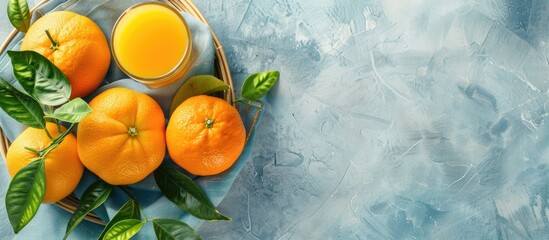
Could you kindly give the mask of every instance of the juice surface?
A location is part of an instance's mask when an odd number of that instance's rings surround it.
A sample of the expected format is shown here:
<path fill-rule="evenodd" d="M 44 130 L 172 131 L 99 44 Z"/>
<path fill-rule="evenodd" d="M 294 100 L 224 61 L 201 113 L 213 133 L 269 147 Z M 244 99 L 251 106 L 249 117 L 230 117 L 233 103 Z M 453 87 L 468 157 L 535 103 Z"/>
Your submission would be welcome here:
<path fill-rule="evenodd" d="M 135 76 L 142 78 L 154 78 L 159 77 L 169 72 L 175 68 L 184 56 L 189 42 L 187 30 L 180 16 L 169 8 L 155 4 L 144 4 L 136 7 L 128 11 L 119 21 L 113 34 L 112 46 L 117 59 L 122 68 Z"/>

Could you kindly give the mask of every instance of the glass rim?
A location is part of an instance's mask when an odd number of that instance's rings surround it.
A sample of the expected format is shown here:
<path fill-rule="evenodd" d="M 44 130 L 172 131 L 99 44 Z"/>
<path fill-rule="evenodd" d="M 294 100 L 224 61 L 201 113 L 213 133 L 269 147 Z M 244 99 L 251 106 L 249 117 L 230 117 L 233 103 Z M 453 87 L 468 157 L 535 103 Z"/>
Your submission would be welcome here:
<path fill-rule="evenodd" d="M 151 81 L 155 81 L 164 79 L 177 72 L 182 68 L 186 66 L 189 60 L 192 49 L 192 37 L 189 26 L 183 16 L 178 10 L 171 6 L 165 3 L 159 2 L 142 2 L 133 5 L 124 11 L 118 18 L 115 23 L 111 32 L 110 46 L 112 54 L 117 66 L 126 74 L 132 78 L 136 80 L 146 82 Z M 179 61 L 171 70 L 164 74 L 157 77 L 148 78 L 135 75 L 131 73 L 126 69 L 122 65 L 118 59 L 114 46 L 114 37 L 118 26 L 120 21 L 127 15 L 127 13 L 135 9 L 144 5 L 152 5 L 158 5 L 166 8 L 170 10 L 176 14 L 182 22 L 187 34 L 188 42 L 186 45 L 185 51 Z"/>

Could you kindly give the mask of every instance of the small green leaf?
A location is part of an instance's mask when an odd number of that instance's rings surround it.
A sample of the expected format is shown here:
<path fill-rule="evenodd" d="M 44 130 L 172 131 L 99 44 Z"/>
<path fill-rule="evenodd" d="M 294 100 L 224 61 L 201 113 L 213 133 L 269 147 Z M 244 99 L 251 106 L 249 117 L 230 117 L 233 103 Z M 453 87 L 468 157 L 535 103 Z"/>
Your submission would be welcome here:
<path fill-rule="evenodd" d="M 232 220 L 218 212 L 197 184 L 191 179 L 182 173 L 163 163 L 154 173 L 155 180 L 160 189 L 168 199 L 197 218 L 208 220 Z"/>
<path fill-rule="evenodd" d="M 74 213 L 68 223 L 65 234 L 64 239 L 66 239 L 69 235 L 77 226 L 84 218 L 87 214 L 101 205 L 107 199 L 110 194 L 112 190 L 112 186 L 109 184 L 101 180 L 98 180 L 89 186 L 86 190 L 82 196 L 79 207 Z"/>
<path fill-rule="evenodd" d="M 227 90 L 231 87 L 221 80 L 211 75 L 198 75 L 190 78 L 181 86 L 173 98 L 170 112 L 173 113 L 178 106 L 187 99 L 193 96 L 202 95 L 206 95 L 221 91 Z"/>
<path fill-rule="evenodd" d="M 71 94 L 71 86 L 65 75 L 52 63 L 49 60 L 38 53 L 33 51 L 8 51 L 8 54 L 11 59 L 14 74 L 16 78 L 25 90 L 29 94 L 37 99 L 41 104 L 52 106 L 57 106 L 67 102 Z"/>
<path fill-rule="evenodd" d="M 31 17 L 28 5 L 26 0 L 9 0 L 7 10 L 9 19 L 12 25 L 17 29 L 22 32 L 27 32 L 30 26 Z"/>
<path fill-rule="evenodd" d="M 279 71 L 267 71 L 265 72 L 261 72 L 250 75 L 245 81 L 242 87 L 242 97 L 252 101 L 258 100 L 267 94 L 279 79 Z"/>
<path fill-rule="evenodd" d="M 23 93 L 11 86 L 11 85 L 1 78 L 0 79 L 0 107 L 10 116 L 17 121 L 21 123 L 29 126 L 35 128 L 44 129 L 46 125 L 44 118 L 44 114 L 42 109 L 40 105 L 36 100 L 29 96 Z"/>
<path fill-rule="evenodd" d="M 185 223 L 181 221 L 174 219 L 154 219 L 152 221 L 155 234 L 158 240 L 200 240 L 200 236 L 195 230 Z"/>
<path fill-rule="evenodd" d="M 92 111 L 92 110 L 86 102 L 80 98 L 76 98 L 71 100 L 55 110 L 53 114 L 46 114 L 46 117 L 51 118 L 57 119 L 66 122 L 73 123 L 77 123 L 79 122 Z"/>
<path fill-rule="evenodd" d="M 40 158 L 31 162 L 16 173 L 9 185 L 8 190 L 5 197 L 7 214 L 10 222 L 16 234 L 25 226 L 26 226 L 35 215 L 39 208 L 45 194 L 46 183 L 45 170 L 45 162 L 43 158 Z"/>
<path fill-rule="evenodd" d="M 106 233 L 103 239 L 108 240 L 127 240 L 139 232 L 145 222 L 137 219 L 126 219 L 118 222 L 113 225 Z"/>
<path fill-rule="evenodd" d="M 136 201 L 132 199 L 131 199 L 125 203 L 117 212 L 114 216 L 105 227 L 98 239 L 103 239 L 106 233 L 117 223 L 123 220 L 130 219 L 135 219 L 140 220 L 141 216 L 140 215 L 141 208 L 139 203 Z"/>

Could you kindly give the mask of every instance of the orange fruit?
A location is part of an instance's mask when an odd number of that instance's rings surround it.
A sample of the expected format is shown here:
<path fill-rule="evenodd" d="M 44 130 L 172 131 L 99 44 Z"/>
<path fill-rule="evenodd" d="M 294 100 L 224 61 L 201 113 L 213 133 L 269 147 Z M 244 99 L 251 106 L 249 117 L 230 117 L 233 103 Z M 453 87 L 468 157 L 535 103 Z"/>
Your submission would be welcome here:
<path fill-rule="evenodd" d="M 32 50 L 37 52 L 47 58 L 53 63 L 66 75 L 72 86 L 71 98 L 86 96 L 98 87 L 103 80 L 109 67 L 111 58 L 107 39 L 99 27 L 90 19 L 84 16 L 68 11 L 56 11 L 45 15 L 33 23 L 25 35 L 21 46 L 21 50 Z M 47 29 L 51 37 L 58 45 L 53 48 L 52 43 L 46 31 Z"/>
<path fill-rule="evenodd" d="M 112 88 L 96 96 L 89 104 L 93 111 L 79 123 L 77 132 L 78 142 L 78 152 L 81 160 L 85 167 L 105 181 L 113 185 L 123 185 L 135 183 L 145 178 L 160 165 L 165 155 L 165 122 L 163 113 L 159 105 L 150 96 L 123 88 Z"/>
<path fill-rule="evenodd" d="M 76 147 L 78 142 L 76 138 L 72 133 L 67 135 L 61 143 L 54 149 L 49 152 L 45 157 L 46 190 L 43 202 L 49 203 L 53 203 L 61 200 L 74 191 L 82 176 L 84 167 L 79 159 Z M 24 148 L 29 147 L 38 150 L 43 150 L 52 142 L 43 129 L 27 128 L 12 143 L 7 152 L 6 163 L 9 174 L 13 177 L 19 170 L 38 157 L 38 154 Z M 47 123 L 46 127 L 48 131 L 54 138 L 60 135 L 56 125 L 52 123 Z M 62 126 L 64 132 L 67 129 Z"/>
<path fill-rule="evenodd" d="M 225 101 L 219 98 L 203 95 L 199 95 L 188 99 L 178 106 L 170 118 L 166 132 L 166 139 L 169 154 L 173 161 L 191 174 L 203 176 L 214 175 L 222 172 L 231 167 L 240 155 L 245 145 L 246 131 L 241 118 L 237 110 L 231 105 Z"/>

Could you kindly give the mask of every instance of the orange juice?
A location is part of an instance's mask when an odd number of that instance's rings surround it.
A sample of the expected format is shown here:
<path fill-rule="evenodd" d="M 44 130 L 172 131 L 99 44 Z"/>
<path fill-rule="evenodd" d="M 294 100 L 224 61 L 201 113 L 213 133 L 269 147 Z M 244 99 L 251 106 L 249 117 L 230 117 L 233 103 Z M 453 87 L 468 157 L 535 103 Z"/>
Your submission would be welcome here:
<path fill-rule="evenodd" d="M 111 47 L 115 60 L 120 68 L 131 77 L 136 80 L 148 84 L 149 86 L 158 87 L 173 82 L 182 76 L 186 70 L 190 58 L 191 48 L 191 37 L 189 29 L 183 17 L 174 9 L 165 4 L 154 2 L 148 2 L 133 6 L 121 15 L 114 27 L 111 42 Z"/>

